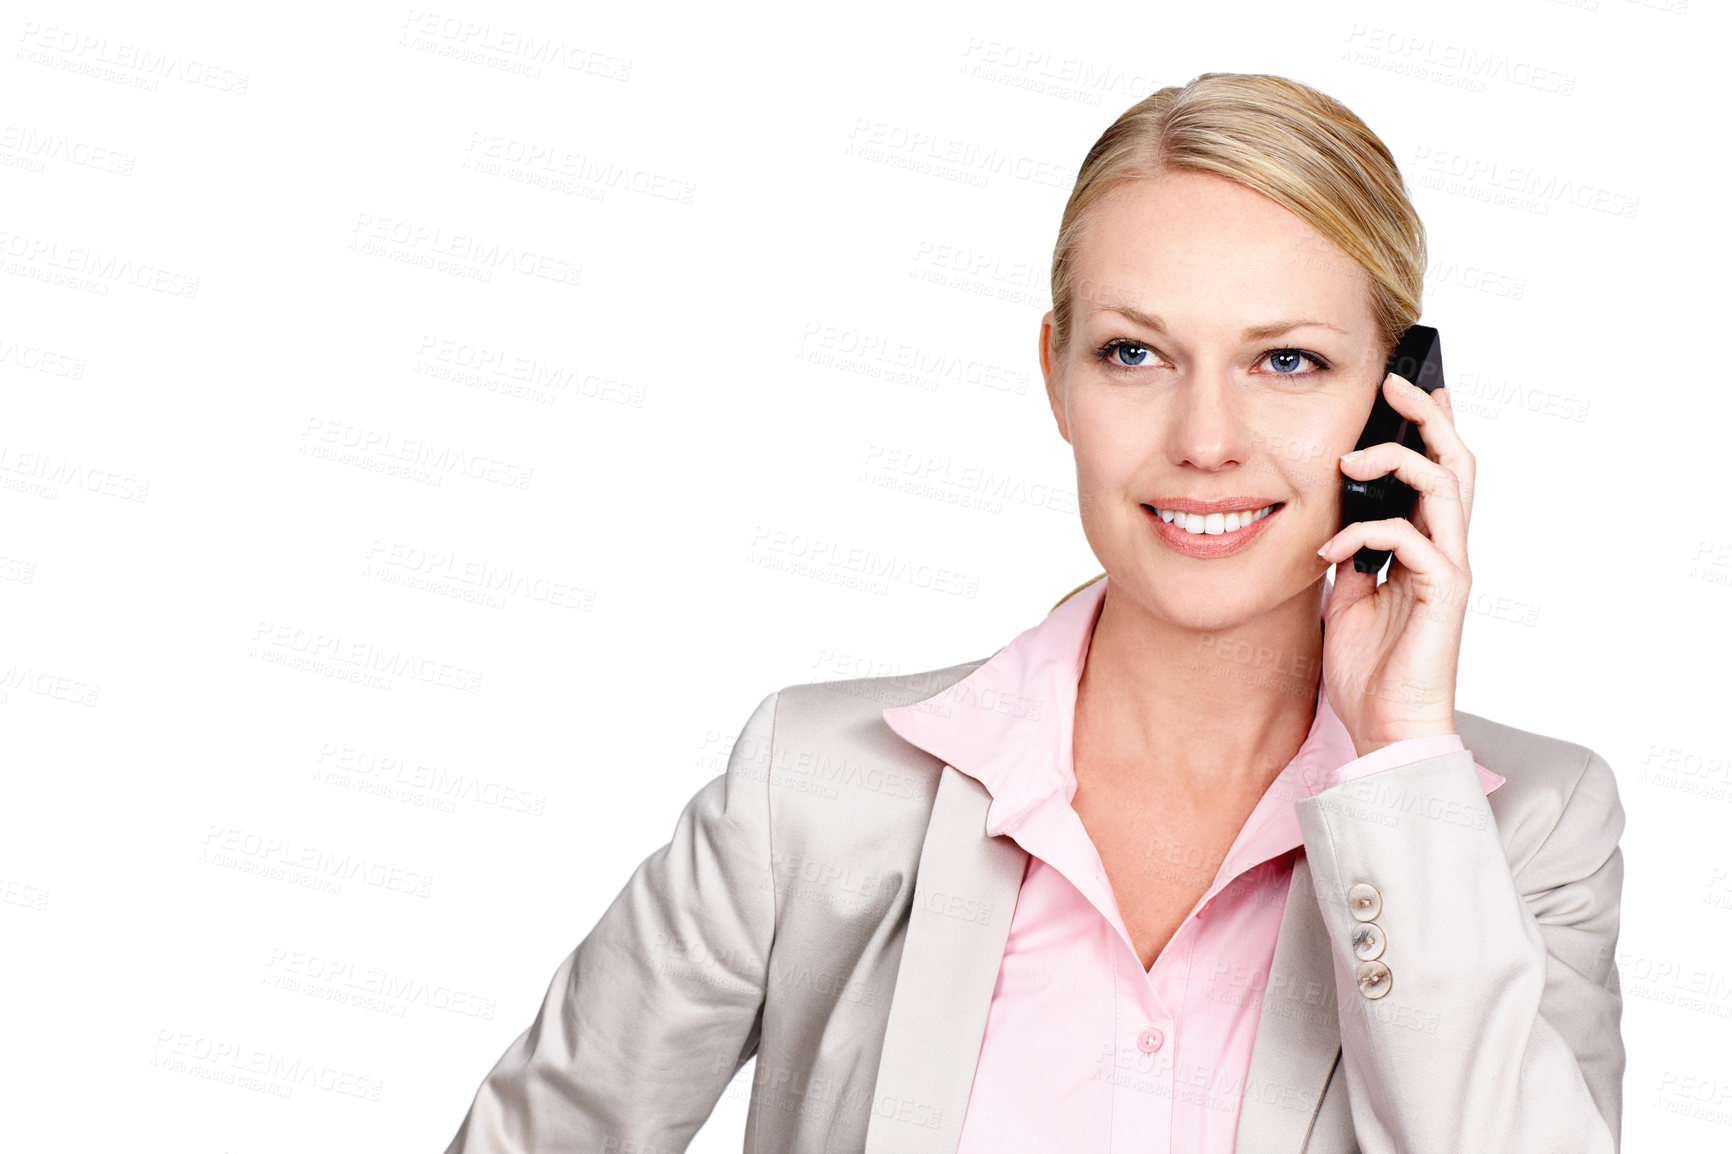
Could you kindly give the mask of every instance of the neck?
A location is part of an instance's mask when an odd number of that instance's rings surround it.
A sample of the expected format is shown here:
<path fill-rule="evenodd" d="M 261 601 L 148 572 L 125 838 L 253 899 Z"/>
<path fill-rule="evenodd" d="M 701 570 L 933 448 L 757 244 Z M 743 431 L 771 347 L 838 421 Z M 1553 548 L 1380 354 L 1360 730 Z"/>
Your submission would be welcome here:
<path fill-rule="evenodd" d="M 1322 579 L 1264 614 L 1221 631 L 1199 631 L 1154 616 L 1110 581 L 1090 641 L 1078 690 L 1076 734 L 1077 758 L 1135 784 L 1146 784 L 1200 798 L 1226 790 L 1259 796 L 1299 750 L 1313 724 L 1323 648 L 1321 624 Z"/>

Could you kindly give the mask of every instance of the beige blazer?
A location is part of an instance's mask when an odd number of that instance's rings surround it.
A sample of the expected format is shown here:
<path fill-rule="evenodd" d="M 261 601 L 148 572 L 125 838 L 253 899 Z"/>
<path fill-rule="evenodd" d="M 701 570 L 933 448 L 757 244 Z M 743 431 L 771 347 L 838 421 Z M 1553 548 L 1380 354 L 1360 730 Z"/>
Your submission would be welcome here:
<path fill-rule="evenodd" d="M 736 1072 L 756 1055 L 744 1149 L 748 1152 L 954 1153 L 1027 854 L 1012 839 L 983 832 L 990 796 L 979 782 L 905 742 L 883 722 L 881 709 L 921 701 L 969 675 L 984 659 L 928 673 L 787 687 L 766 697 L 745 723 L 725 770 L 690 799 L 668 844 L 649 856 L 555 974 L 538 1015 L 485 1078 L 447 1154 L 557 1153 L 665 1154 L 684 1150 Z M 1376 773 L 1295 802 L 1303 833 L 1242 1100 L 1235 1150 L 1249 1154 L 1600 1153 L 1618 1150 L 1624 1058 L 1616 965 L 1624 816 L 1610 767 L 1590 749 L 1457 713 L 1465 750 Z M 1350 886 L 1376 889 L 1391 985 L 1374 1000 L 1356 982 Z M 1508 779 L 1488 797 L 1473 760 Z"/>

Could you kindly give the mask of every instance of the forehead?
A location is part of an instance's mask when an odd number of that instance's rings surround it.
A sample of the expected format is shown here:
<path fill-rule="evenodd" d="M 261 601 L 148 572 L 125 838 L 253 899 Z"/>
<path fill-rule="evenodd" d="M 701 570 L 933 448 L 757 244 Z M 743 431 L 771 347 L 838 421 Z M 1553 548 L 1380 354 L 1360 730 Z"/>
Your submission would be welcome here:
<path fill-rule="evenodd" d="M 1338 324 L 1370 323 L 1369 277 L 1364 269 L 1297 215 L 1263 195 L 1227 179 L 1195 172 L 1171 172 L 1118 185 L 1087 209 L 1072 258 L 1078 317 L 1085 320 L 1103 306 L 1125 303 L 1174 318 L 1203 313 L 1222 321 L 1255 323 L 1302 306 L 1332 312 Z"/>

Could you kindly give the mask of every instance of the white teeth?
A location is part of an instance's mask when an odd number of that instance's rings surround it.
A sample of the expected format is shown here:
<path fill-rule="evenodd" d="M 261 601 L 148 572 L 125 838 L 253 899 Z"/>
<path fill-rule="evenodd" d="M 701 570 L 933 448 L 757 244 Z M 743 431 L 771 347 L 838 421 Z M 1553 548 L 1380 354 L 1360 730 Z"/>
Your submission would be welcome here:
<path fill-rule="evenodd" d="M 1155 509 L 1162 520 L 1171 523 L 1188 533 L 1217 535 L 1235 531 L 1265 517 L 1274 510 L 1276 505 L 1272 504 L 1255 511 L 1237 511 L 1229 513 L 1194 514 L 1163 509 Z"/>

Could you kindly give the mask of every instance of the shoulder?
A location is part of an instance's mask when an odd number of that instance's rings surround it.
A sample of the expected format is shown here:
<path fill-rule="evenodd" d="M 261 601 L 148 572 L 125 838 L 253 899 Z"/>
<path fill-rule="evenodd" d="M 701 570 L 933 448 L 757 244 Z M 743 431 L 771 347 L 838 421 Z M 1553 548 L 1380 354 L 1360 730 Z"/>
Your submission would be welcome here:
<path fill-rule="evenodd" d="M 928 811 L 943 767 L 939 759 L 904 740 L 884 721 L 882 710 L 916 703 L 949 689 L 988 659 L 984 657 L 950 666 L 906 674 L 789 685 L 767 697 L 769 780 L 773 806 L 789 814 L 804 812 L 814 817 L 869 820 L 876 811 L 895 819 L 915 810 Z M 841 807 L 831 804 L 842 798 L 851 803 Z"/>
<path fill-rule="evenodd" d="M 776 693 L 780 701 L 779 710 L 820 724 L 883 723 L 880 713 L 884 709 L 910 705 L 936 695 L 960 682 L 989 658 L 983 657 L 944 667 L 904 674 L 795 684 L 784 687 Z"/>
<path fill-rule="evenodd" d="M 1475 761 L 1506 780 L 1487 797 L 1513 866 L 1519 870 L 1540 858 L 1563 852 L 1608 858 L 1617 845 L 1625 820 L 1615 774 L 1603 757 L 1584 745 L 1514 727 L 1457 710 L 1457 732 Z"/>
<path fill-rule="evenodd" d="M 774 729 L 776 749 L 826 750 L 839 754 L 907 760 L 914 755 L 933 760 L 897 735 L 884 720 L 882 710 L 911 705 L 939 694 L 957 684 L 988 659 L 984 657 L 949 666 L 899 675 L 796 684 L 783 687 L 775 695 Z"/>

